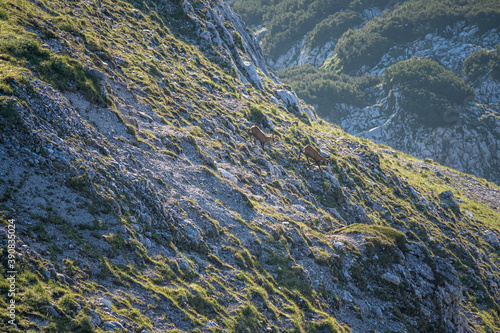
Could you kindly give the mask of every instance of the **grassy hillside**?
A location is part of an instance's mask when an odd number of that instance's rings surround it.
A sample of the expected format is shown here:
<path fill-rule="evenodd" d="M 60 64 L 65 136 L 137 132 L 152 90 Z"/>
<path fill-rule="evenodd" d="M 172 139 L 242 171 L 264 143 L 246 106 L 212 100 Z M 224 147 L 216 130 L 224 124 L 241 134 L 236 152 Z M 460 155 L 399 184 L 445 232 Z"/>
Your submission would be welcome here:
<path fill-rule="evenodd" d="M 500 234 L 499 188 L 491 183 L 350 136 L 333 125 L 294 113 L 298 106 L 276 102 L 276 96 L 286 88 L 260 73 L 264 88 L 242 82 L 230 60 L 212 44 L 203 43 L 199 33 L 210 18 L 221 21 L 216 30 L 233 54 L 248 59 L 241 35 L 225 18 L 221 5 L 208 1 L 192 1 L 189 6 L 168 2 L 4 0 L 0 12 L 0 206 L 1 236 L 0 329 L 11 332 L 279 332 L 447 331 L 462 326 L 481 332 L 499 330 L 499 245 L 493 237 Z M 11 219 L 16 225 L 16 296 L 9 296 L 7 236 Z M 297 158 L 298 149 L 308 144 L 331 154 L 331 163 L 320 170 Z M 282 139 L 261 149 L 251 141 L 246 131 L 254 124 Z M 10 324 L 7 307 L 13 298 L 16 302 L 15 327 Z"/>

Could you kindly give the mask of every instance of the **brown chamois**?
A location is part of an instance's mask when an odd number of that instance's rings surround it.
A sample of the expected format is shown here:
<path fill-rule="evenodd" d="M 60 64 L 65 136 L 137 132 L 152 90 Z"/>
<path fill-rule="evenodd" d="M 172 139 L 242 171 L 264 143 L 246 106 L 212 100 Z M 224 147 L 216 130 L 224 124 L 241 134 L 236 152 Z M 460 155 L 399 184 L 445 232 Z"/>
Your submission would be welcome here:
<path fill-rule="evenodd" d="M 249 134 L 252 138 L 253 136 L 254 141 L 258 140 L 261 144 L 263 151 L 264 149 L 264 145 L 265 143 L 270 141 L 274 143 L 275 139 L 275 136 L 273 133 L 271 136 L 268 136 L 262 132 L 258 126 L 254 125 L 250 128 Z M 275 135 L 278 137 L 280 137 L 279 135 Z"/>
<path fill-rule="evenodd" d="M 310 164 L 309 158 L 311 158 L 315 161 L 318 166 L 320 171 L 323 172 L 321 168 L 319 163 L 323 160 L 327 166 L 330 162 L 330 158 L 327 158 L 321 155 L 318 151 L 308 144 L 301 150 L 300 150 L 298 155 L 298 159 L 299 161 L 302 153 L 306 156 L 308 164 L 309 166 Z"/>

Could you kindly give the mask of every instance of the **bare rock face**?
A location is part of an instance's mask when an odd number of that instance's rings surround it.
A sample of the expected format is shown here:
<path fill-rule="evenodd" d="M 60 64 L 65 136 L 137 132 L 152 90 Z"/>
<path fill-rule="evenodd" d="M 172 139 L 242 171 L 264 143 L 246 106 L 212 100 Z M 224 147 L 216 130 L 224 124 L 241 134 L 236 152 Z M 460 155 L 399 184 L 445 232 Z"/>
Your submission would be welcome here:
<path fill-rule="evenodd" d="M 375 108 L 368 107 L 362 110 L 347 106 L 338 106 L 339 109 L 345 110 L 341 120 L 337 120 L 346 131 L 368 138 L 377 142 L 384 143 L 422 158 L 429 158 L 462 171 L 474 174 L 498 183 L 500 176 L 498 172 L 500 163 L 500 136 L 496 130 L 500 125 L 497 120 L 488 118 L 481 118 L 481 114 L 489 113 L 490 108 L 471 102 L 467 107 L 459 106 L 459 117 L 450 118 L 451 124 L 445 127 L 429 128 L 420 125 L 410 117 L 402 115 L 402 110 L 397 103 L 386 103 L 382 101 L 382 108 L 374 113 L 370 112 Z M 402 132 L 405 136 L 399 136 Z M 480 121 L 474 120 L 479 117 Z"/>
<path fill-rule="evenodd" d="M 258 89 L 262 89 L 261 74 L 270 78 L 275 82 L 279 84 L 279 81 L 267 68 L 260 46 L 252 33 L 247 29 L 241 20 L 229 7 L 225 2 L 219 1 L 215 1 L 207 7 L 193 6 L 190 1 L 184 0 L 182 4 L 183 10 L 194 23 L 198 32 L 202 39 L 202 45 L 208 48 L 215 46 L 219 49 L 216 55 L 236 68 L 241 80 L 255 85 Z M 227 22 L 231 24 L 223 24 Z"/>
<path fill-rule="evenodd" d="M 297 107 L 299 115 L 301 112 L 302 114 L 302 108 L 296 95 L 295 92 L 283 89 L 275 90 L 275 94 L 278 99 L 281 100 L 286 107 L 293 106 L 295 105 Z"/>
<path fill-rule="evenodd" d="M 461 286 L 456 270 L 449 264 L 439 258 L 435 258 L 437 278 L 439 279 L 436 291 L 437 299 L 437 305 L 441 312 L 444 324 L 447 330 L 452 331 L 456 330 L 461 331 L 465 331 L 467 328 L 467 321 L 463 314 L 460 311 L 460 304 L 463 298 Z"/>
<path fill-rule="evenodd" d="M 487 230 L 484 235 L 485 236 L 485 240 L 493 246 L 497 248 L 500 246 L 500 240 L 496 233 L 492 230 Z"/>
<path fill-rule="evenodd" d="M 116 321 L 105 321 L 103 327 L 104 325 L 104 329 L 107 331 L 123 330 L 124 328 L 122 324 L 120 322 Z"/>
<path fill-rule="evenodd" d="M 443 207 L 451 209 L 453 211 L 457 212 L 460 210 L 460 206 L 455 200 L 452 192 L 450 191 L 445 191 L 441 193 L 440 192 L 439 196 L 442 202 Z"/>
<path fill-rule="evenodd" d="M 437 257 L 430 257 L 428 250 L 424 247 L 415 243 L 409 243 L 399 248 L 386 249 L 383 255 L 379 252 L 374 256 L 371 247 L 365 245 L 370 241 L 370 235 L 350 234 L 342 238 L 345 243 L 340 248 L 355 246 L 361 251 L 361 258 L 354 260 L 348 257 L 343 259 L 340 268 L 342 277 L 348 282 L 344 292 L 335 289 L 334 293 L 342 295 L 343 303 L 340 308 L 354 305 L 360 308 L 361 313 L 370 312 L 377 318 L 384 318 L 384 324 L 379 327 L 398 327 L 387 318 L 386 312 L 391 309 L 396 309 L 407 316 L 408 320 L 424 322 L 433 327 L 441 327 L 448 332 L 469 332 L 468 324 L 463 312 L 462 303 L 463 299 L 461 283 L 457 271 L 444 259 Z M 355 331 L 363 331 L 358 326 Z M 361 286 L 368 281 L 367 287 Z M 364 304 L 365 300 L 370 306 Z"/>

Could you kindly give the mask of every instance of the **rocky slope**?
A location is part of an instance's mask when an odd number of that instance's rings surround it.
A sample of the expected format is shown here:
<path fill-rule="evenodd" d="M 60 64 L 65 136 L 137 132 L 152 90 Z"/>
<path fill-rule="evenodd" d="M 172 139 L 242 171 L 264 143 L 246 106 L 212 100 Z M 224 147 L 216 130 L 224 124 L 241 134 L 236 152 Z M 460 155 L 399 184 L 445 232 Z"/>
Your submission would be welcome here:
<path fill-rule="evenodd" d="M 97 332 L 101 331 L 148 332 L 253 332 L 498 331 L 499 273 L 500 194 L 497 186 L 428 161 L 421 161 L 365 139 L 357 139 L 324 121 L 313 121 L 301 111 L 315 115 L 267 70 L 255 39 L 225 4 L 216 1 L 150 2 L 139 3 L 119 1 L 81 2 L 7 1 L 0 7 L 1 102 L 0 135 L 1 296 L 2 330 L 12 332 Z M 297 159 L 297 151 L 307 143 L 331 155 L 331 164 L 321 171 Z M 253 124 L 281 135 L 281 140 L 262 149 L 248 139 L 247 130 Z M 15 295 L 10 296 L 9 237 L 15 224 Z M 16 305 L 14 314 L 7 307 L 13 299 Z"/>

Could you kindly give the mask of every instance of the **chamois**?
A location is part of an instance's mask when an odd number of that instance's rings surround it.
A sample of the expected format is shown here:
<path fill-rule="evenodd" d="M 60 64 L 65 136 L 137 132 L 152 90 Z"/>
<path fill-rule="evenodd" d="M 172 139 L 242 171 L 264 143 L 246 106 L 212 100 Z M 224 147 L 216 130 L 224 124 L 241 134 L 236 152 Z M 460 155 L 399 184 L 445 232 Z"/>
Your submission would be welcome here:
<path fill-rule="evenodd" d="M 308 144 L 301 150 L 300 150 L 298 155 L 298 159 L 299 161 L 302 153 L 306 156 L 308 164 L 309 166 L 310 164 L 309 158 L 312 158 L 316 163 L 317 164 L 320 171 L 323 172 L 319 163 L 323 160 L 327 166 L 330 162 L 330 158 L 323 157 L 318 151 Z"/>
<path fill-rule="evenodd" d="M 249 134 L 252 138 L 253 136 L 254 141 L 258 140 L 261 144 L 263 151 L 264 149 L 264 145 L 265 143 L 270 141 L 274 143 L 275 140 L 275 135 L 268 136 L 262 132 L 258 126 L 254 125 L 250 128 Z M 278 138 L 279 136 L 280 135 L 276 135 Z"/>

